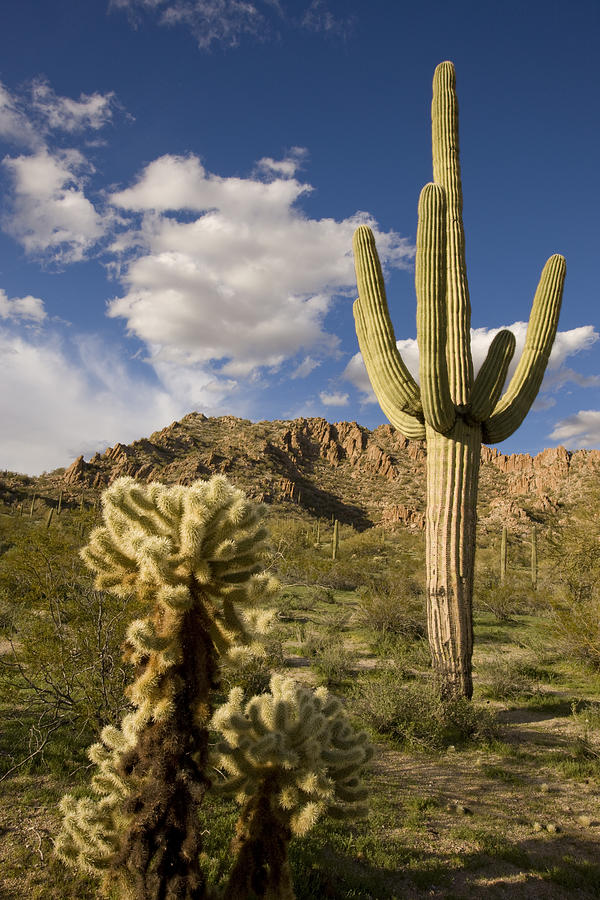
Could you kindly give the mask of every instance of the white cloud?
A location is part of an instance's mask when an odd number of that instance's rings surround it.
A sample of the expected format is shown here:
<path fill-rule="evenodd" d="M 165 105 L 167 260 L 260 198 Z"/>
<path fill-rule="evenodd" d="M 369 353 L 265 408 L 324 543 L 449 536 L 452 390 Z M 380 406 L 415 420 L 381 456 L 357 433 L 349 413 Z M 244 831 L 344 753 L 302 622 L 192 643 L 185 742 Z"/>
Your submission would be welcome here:
<path fill-rule="evenodd" d="M 159 23 L 166 26 L 180 25 L 187 27 L 196 40 L 200 49 L 209 50 L 215 45 L 238 46 L 243 37 L 250 36 L 262 40 L 277 36 L 281 25 L 303 28 L 316 32 L 345 36 L 356 21 L 354 16 L 339 17 L 333 14 L 325 0 L 312 0 L 303 4 L 304 8 L 297 13 L 295 7 L 290 15 L 286 6 L 293 6 L 276 0 L 200 0 L 111 0 L 109 8 L 125 10 L 136 27 L 139 23 L 139 12 L 157 13 Z"/>
<path fill-rule="evenodd" d="M 130 441 L 163 427 L 190 410 L 185 398 L 173 396 L 161 386 L 148 383 L 129 374 L 125 361 L 113 351 L 108 351 L 92 338 L 81 338 L 76 342 L 74 358 L 56 335 L 30 340 L 0 329 L 0 377 L 3 385 L 0 394 L 0 415 L 3 425 L 0 441 L 0 468 L 34 474 L 69 464 L 81 453 L 88 455 L 118 441 Z"/>
<path fill-rule="evenodd" d="M 349 402 L 349 397 L 348 393 L 336 392 L 329 393 L 324 391 L 319 394 L 321 402 L 326 406 L 346 406 Z"/>
<path fill-rule="evenodd" d="M 558 422 L 550 436 L 552 440 L 559 441 L 570 449 L 600 448 L 600 410 L 583 410 Z"/>
<path fill-rule="evenodd" d="M 292 379 L 303 378 L 307 377 L 315 368 L 322 364 L 320 361 L 316 361 L 309 356 L 306 356 L 302 362 L 293 370 L 290 376 Z"/>
<path fill-rule="evenodd" d="M 339 341 L 323 327 L 335 294 L 355 291 L 355 277 L 350 247 L 355 227 L 366 221 L 374 227 L 383 264 L 407 267 L 414 253 L 409 243 L 394 233 L 382 234 L 363 212 L 344 220 L 306 218 L 294 204 L 312 188 L 292 177 L 291 164 L 284 177 L 260 178 L 221 177 L 207 172 L 196 157 L 164 156 L 148 165 L 132 187 L 112 195 L 113 205 L 141 215 L 141 225 L 113 246 L 133 249 L 133 258 L 126 263 L 122 279 L 128 292 L 110 303 L 109 316 L 126 318 L 128 328 L 149 346 L 153 361 L 166 360 L 179 364 L 220 363 L 219 375 L 236 378 L 263 367 L 277 367 L 303 350 L 324 354 L 335 352 Z M 187 211 L 187 222 L 164 213 Z M 271 175 L 278 170 L 270 160 Z M 198 216 L 189 222 L 189 212 Z"/>
<path fill-rule="evenodd" d="M 23 320 L 40 324 L 46 318 L 46 314 L 43 301 L 30 295 L 20 298 L 9 298 L 4 290 L 0 288 L 0 319 L 19 320 Z"/>
<path fill-rule="evenodd" d="M 84 194 L 86 175 L 91 168 L 81 153 L 75 149 L 58 151 L 52 154 L 46 147 L 33 154 L 4 159 L 3 164 L 12 176 L 14 190 L 12 215 L 5 218 L 4 228 L 21 243 L 27 253 L 36 256 L 48 255 L 55 261 L 69 263 L 81 260 L 87 252 L 104 234 L 107 224 Z"/>
<path fill-rule="evenodd" d="M 582 387 L 594 386 L 600 383 L 600 376 L 584 376 L 565 365 L 566 359 L 578 353 L 590 349 L 599 337 L 593 326 L 589 325 L 557 333 L 540 392 L 555 390 L 571 380 Z M 377 403 L 360 352 L 354 355 L 344 370 L 343 377 L 349 381 L 363 393 L 362 403 Z M 501 328 L 479 328 L 471 330 L 471 347 L 475 374 L 478 372 L 485 359 L 490 344 Z M 414 378 L 418 381 L 419 367 L 418 345 L 416 339 L 396 341 L 402 359 Z M 526 322 L 516 322 L 506 327 L 516 336 L 516 349 L 510 365 L 505 386 L 507 385 L 515 370 L 524 347 L 527 327 Z M 543 407 L 538 399 L 536 409 L 548 408 L 548 403 Z"/>
<path fill-rule="evenodd" d="M 301 19 L 301 25 L 313 31 L 346 36 L 356 21 L 356 17 L 352 15 L 342 18 L 336 16 L 332 13 L 325 0 L 312 0 Z"/>
<path fill-rule="evenodd" d="M 90 128 L 96 131 L 103 127 L 111 120 L 113 113 L 114 93 L 110 92 L 106 94 L 96 93 L 90 95 L 82 93 L 78 100 L 57 95 L 45 80 L 34 80 L 31 91 L 33 112 L 39 116 L 48 130 L 61 130 L 69 132 L 74 132 Z"/>
<path fill-rule="evenodd" d="M 256 4 L 245 0 L 111 0 L 110 7 L 125 10 L 134 16 L 138 10 L 159 13 L 159 22 L 165 26 L 182 25 L 189 29 L 197 41 L 199 48 L 207 50 L 214 44 L 222 44 L 232 47 L 237 46 L 244 35 L 264 36 L 268 26 L 267 20 Z M 278 6 L 277 2 L 266 3 L 267 7 L 272 9 Z"/>
<path fill-rule="evenodd" d="M 0 82 L 0 138 L 33 147 L 40 145 L 40 139 L 33 126 L 24 112 L 19 106 L 18 102 Z"/>

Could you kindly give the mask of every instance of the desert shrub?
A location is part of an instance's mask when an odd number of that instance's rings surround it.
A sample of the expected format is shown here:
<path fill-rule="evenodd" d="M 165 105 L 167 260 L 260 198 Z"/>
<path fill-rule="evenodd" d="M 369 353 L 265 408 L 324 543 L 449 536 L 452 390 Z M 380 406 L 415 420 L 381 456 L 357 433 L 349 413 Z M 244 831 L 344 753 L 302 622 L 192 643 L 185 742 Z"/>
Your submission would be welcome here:
<path fill-rule="evenodd" d="M 133 610 L 123 600 L 95 590 L 79 559 L 77 540 L 64 529 L 49 529 L 36 524 L 15 537 L 12 547 L 3 555 L 0 579 L 1 617 L 4 635 L 11 649 L 0 657 L 0 686 L 3 701 L 16 705 L 23 704 L 46 725 L 58 722 L 79 728 L 89 725 L 95 728 L 117 720 L 127 704 L 123 694 L 128 675 L 121 659 L 121 643 Z"/>
<path fill-rule="evenodd" d="M 475 581 L 473 602 L 475 609 L 491 612 L 498 621 L 503 622 L 512 621 L 516 615 L 523 614 L 529 611 L 531 607 L 531 586 L 522 583 L 522 579 L 513 574 L 508 573 L 503 580 L 492 569 L 485 569 L 479 572 Z"/>
<path fill-rule="evenodd" d="M 271 677 L 276 671 L 284 666 L 284 655 L 281 637 L 281 629 L 275 629 L 260 638 L 265 652 L 242 657 L 235 666 L 222 666 L 220 674 L 220 691 L 227 695 L 234 687 L 242 687 L 244 698 L 248 699 L 255 695 L 264 693 L 268 690 Z"/>
<path fill-rule="evenodd" d="M 583 659 L 600 671 L 600 536 L 596 522 L 585 525 L 581 524 L 565 528 L 561 534 L 548 539 L 548 551 L 553 562 L 553 576 L 555 591 L 547 595 L 549 617 L 559 645 L 565 654 Z"/>
<path fill-rule="evenodd" d="M 323 683 L 327 685 L 332 685 L 339 684 L 348 678 L 352 671 L 353 661 L 353 655 L 346 649 L 341 641 L 329 641 L 316 656 L 313 666 Z"/>
<path fill-rule="evenodd" d="M 378 578 L 371 578 L 366 585 L 359 590 L 359 599 L 355 621 L 374 632 L 378 641 L 384 640 L 390 635 L 418 638 L 424 637 L 426 633 L 425 597 L 419 585 L 414 580 L 404 580 L 396 583 L 390 578 L 382 576 Z"/>
<path fill-rule="evenodd" d="M 489 740 L 496 735 L 495 717 L 492 712 L 463 697 L 443 700 L 436 691 L 431 676 L 407 683 L 396 669 L 391 668 L 357 682 L 352 698 L 354 710 L 361 720 L 376 732 L 393 738 L 404 747 L 414 750 L 439 751 L 451 745 L 459 745 L 471 741 Z"/>
<path fill-rule="evenodd" d="M 483 696 L 498 700 L 513 699 L 519 697 L 530 697 L 540 692 L 532 667 L 520 660 L 511 658 L 496 654 L 493 658 L 478 666 L 477 671 L 483 682 L 481 691 Z"/>

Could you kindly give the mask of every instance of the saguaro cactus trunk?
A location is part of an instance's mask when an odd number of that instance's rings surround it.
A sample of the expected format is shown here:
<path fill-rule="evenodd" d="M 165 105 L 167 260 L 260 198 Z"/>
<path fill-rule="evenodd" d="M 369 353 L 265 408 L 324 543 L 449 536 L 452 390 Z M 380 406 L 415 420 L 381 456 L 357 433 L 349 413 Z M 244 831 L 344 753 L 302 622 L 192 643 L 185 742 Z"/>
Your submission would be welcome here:
<path fill-rule="evenodd" d="M 523 354 L 505 393 L 501 396 L 516 338 L 506 329 L 495 336 L 479 374 L 474 378 L 470 344 L 470 303 L 466 272 L 458 136 L 458 110 L 453 63 L 443 62 L 434 73 L 432 107 L 433 183 L 424 186 L 419 202 L 415 280 L 417 299 L 417 338 L 420 356 L 420 385 L 412 378 L 399 354 L 388 309 L 382 272 L 371 230 L 361 225 L 353 238 L 359 297 L 353 307 L 359 344 L 372 385 L 385 415 L 406 437 L 427 441 L 427 581 L 429 638 L 434 668 L 442 694 L 471 696 L 472 606 L 477 491 L 481 442 L 494 443 L 506 439 L 521 424 L 539 390 L 556 331 L 565 275 L 565 258 L 555 254 L 546 263 L 534 298 Z"/>
<path fill-rule="evenodd" d="M 506 526 L 503 526 L 501 539 L 500 562 L 500 580 L 502 581 L 505 579 L 507 570 L 508 542 L 508 531 Z"/>

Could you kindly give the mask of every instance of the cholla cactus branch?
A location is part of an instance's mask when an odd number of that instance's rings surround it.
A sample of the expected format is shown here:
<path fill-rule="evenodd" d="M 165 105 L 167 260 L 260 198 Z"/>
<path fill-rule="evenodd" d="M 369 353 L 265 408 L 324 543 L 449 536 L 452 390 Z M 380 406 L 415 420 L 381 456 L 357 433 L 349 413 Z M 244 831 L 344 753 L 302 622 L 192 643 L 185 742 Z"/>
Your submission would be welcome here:
<path fill-rule="evenodd" d="M 226 780 L 218 786 L 220 790 L 235 797 L 242 807 L 233 847 L 238 856 L 224 897 L 229 898 L 256 896 L 280 900 L 294 897 L 287 860 L 287 845 L 293 835 L 304 835 L 324 813 L 345 819 L 366 814 L 366 790 L 358 773 L 373 753 L 365 734 L 355 732 L 348 721 L 340 701 L 328 695 L 324 688 L 313 691 L 279 675 L 271 677 L 270 693 L 254 697 L 242 708 L 242 690 L 233 688 L 226 704 L 215 713 L 212 724 L 223 736 L 216 749 L 213 762 L 216 768 L 226 773 Z"/>
<path fill-rule="evenodd" d="M 94 531 L 81 555 L 96 574 L 96 586 L 135 600 L 149 611 L 129 625 L 125 646 L 127 658 L 136 668 L 136 676 L 128 691 L 134 709 L 123 718 L 120 729 L 103 729 L 100 742 L 90 749 L 90 757 L 99 768 L 91 783 L 96 798 L 63 798 L 63 829 L 57 841 L 57 854 L 68 864 L 103 877 L 104 886 L 117 879 L 121 897 L 148 900 L 170 897 L 191 900 L 205 896 L 205 881 L 199 865 L 201 834 L 197 809 L 208 786 L 208 726 L 212 713 L 212 690 L 217 686 L 219 659 L 236 661 L 242 645 L 250 645 L 259 616 L 252 615 L 254 602 L 276 589 L 273 580 L 259 573 L 267 535 L 260 522 L 262 511 L 220 476 L 205 482 L 200 480 L 189 486 L 140 485 L 129 478 L 118 479 L 102 496 L 104 525 Z"/>

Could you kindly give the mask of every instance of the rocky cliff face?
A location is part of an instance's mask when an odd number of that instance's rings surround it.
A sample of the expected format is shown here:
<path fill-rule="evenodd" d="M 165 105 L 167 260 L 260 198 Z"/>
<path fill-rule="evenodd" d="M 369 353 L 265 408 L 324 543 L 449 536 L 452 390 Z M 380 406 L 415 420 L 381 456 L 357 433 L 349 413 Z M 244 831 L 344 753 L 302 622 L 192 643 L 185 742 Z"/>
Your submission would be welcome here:
<path fill-rule="evenodd" d="M 370 431 L 354 422 L 330 423 L 321 418 L 254 423 L 229 416 L 210 419 L 193 412 L 180 421 L 128 446 L 119 443 L 87 461 L 80 457 L 62 474 L 62 487 L 71 494 L 96 492 L 124 474 L 143 480 L 185 483 L 216 473 L 224 473 L 255 498 L 270 503 L 294 503 L 315 515 L 337 518 L 361 528 L 374 524 L 420 529 L 424 528 L 425 468 L 426 449 L 423 443 L 409 441 L 389 424 Z M 507 456 L 483 446 L 480 491 L 480 522 L 495 528 L 499 521 L 525 531 L 531 519 L 557 512 L 559 506 L 582 493 L 590 479 L 600 479 L 600 451 L 580 451 L 570 453 L 562 447 L 547 449 L 535 457 L 524 454 Z"/>

